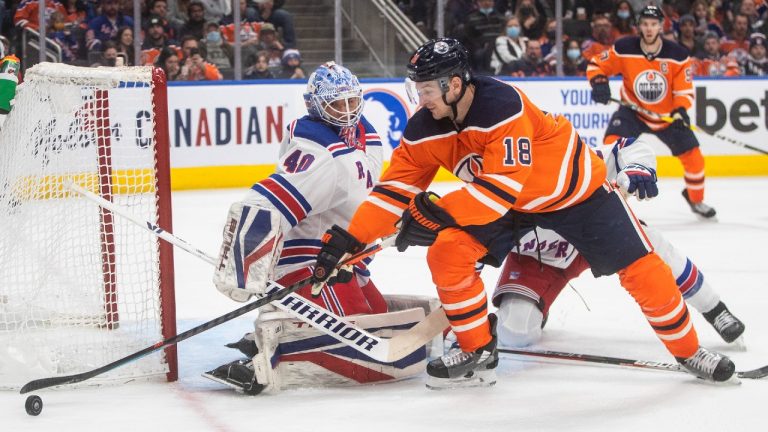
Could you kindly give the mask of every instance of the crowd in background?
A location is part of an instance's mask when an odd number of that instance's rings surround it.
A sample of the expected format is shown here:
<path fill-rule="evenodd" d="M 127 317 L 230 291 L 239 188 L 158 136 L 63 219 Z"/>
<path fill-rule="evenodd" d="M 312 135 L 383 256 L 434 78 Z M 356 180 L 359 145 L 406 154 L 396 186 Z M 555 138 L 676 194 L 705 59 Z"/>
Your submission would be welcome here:
<path fill-rule="evenodd" d="M 233 77 L 235 29 L 231 0 L 141 0 L 141 50 L 138 63 L 142 65 L 156 65 L 164 69 L 169 81 L 219 80 Z M 113 66 L 120 63 L 130 66 L 135 64 L 134 37 L 134 0 L 46 0 L 46 36 L 61 48 L 63 62 L 83 66 Z M 240 0 L 241 38 L 244 79 L 304 78 L 291 13 L 283 8 L 284 0 Z M 20 52 L 22 34 L 26 28 L 39 32 L 39 0 L 7 0 L 0 3 L 0 31 L 8 52 Z"/>
<path fill-rule="evenodd" d="M 515 76 L 551 76 L 556 72 L 556 53 L 562 48 L 563 71 L 566 76 L 584 76 L 588 59 L 610 47 L 620 37 L 637 34 L 635 15 L 645 4 L 660 4 L 665 14 L 663 37 L 679 42 L 690 51 L 695 74 L 699 76 L 765 75 L 768 71 L 766 32 L 768 28 L 768 0 L 563 0 L 563 47 L 555 46 L 555 0 L 445 0 L 445 34 L 460 40 L 471 50 L 473 69 L 483 74 Z M 231 0 L 141 0 L 141 39 L 140 65 L 156 64 L 165 70 L 169 80 L 219 80 L 233 77 L 234 57 L 234 17 Z M 46 0 L 46 36 L 60 46 L 64 62 L 79 65 L 114 65 L 120 57 L 125 65 L 134 65 L 134 41 L 133 0 Z M 241 38 L 244 79 L 305 78 L 291 14 L 284 6 L 285 0 L 240 0 Z M 38 0 L 6 0 L 0 3 L 0 33 L 7 52 L 19 52 L 23 29 L 39 30 Z M 435 36 L 436 0 L 401 0 L 396 2 L 429 37 Z"/>
<path fill-rule="evenodd" d="M 765 0 L 563 0 L 563 73 L 567 76 L 584 76 L 589 58 L 609 48 L 619 37 L 638 35 L 635 14 L 648 4 L 660 5 L 665 15 L 663 37 L 680 43 L 689 50 L 696 76 L 712 76 L 767 75 L 768 69 L 766 33 L 768 29 L 768 5 Z M 513 76 L 555 76 L 557 47 L 556 42 L 555 0 L 446 0 L 445 33 L 462 41 L 471 51 L 473 68 L 480 73 Z M 435 0 L 398 1 L 399 5 L 427 35 L 435 36 Z"/>

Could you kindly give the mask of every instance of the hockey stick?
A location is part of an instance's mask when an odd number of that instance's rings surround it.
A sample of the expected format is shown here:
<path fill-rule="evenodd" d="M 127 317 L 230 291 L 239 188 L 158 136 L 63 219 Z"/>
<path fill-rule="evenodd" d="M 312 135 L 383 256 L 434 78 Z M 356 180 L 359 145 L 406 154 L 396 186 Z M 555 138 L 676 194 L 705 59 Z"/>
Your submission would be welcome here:
<path fill-rule="evenodd" d="M 585 354 L 554 351 L 543 351 L 515 349 L 499 348 L 498 353 L 512 354 L 522 356 L 540 357 L 561 360 L 579 361 L 583 362 L 614 365 L 618 366 L 677 372 L 688 373 L 681 365 L 670 363 L 622 358 Z M 760 379 L 768 376 L 768 365 L 756 369 L 736 372 L 736 374 L 739 378 L 752 379 Z"/>
<path fill-rule="evenodd" d="M 265 296 L 255 301 L 172 337 L 158 342 L 141 350 L 103 366 L 90 371 L 72 375 L 39 379 L 28 382 L 20 390 L 21 394 L 45 388 L 67 384 L 73 384 L 87 380 L 129 363 L 166 347 L 180 342 L 274 301 L 279 300 L 292 293 L 309 283 L 311 278 L 308 277 L 285 288 L 271 282 L 273 289 Z M 341 262 L 337 268 L 347 265 L 354 264 L 382 249 L 379 244 L 375 244 Z"/>
<path fill-rule="evenodd" d="M 316 304 L 290 292 L 273 305 L 305 322 L 311 326 L 362 353 L 378 361 L 391 362 L 398 360 L 420 348 L 450 325 L 441 309 L 433 311 L 421 322 L 409 329 L 389 339 L 378 337 L 355 325 Z M 216 266 L 216 259 L 195 247 L 188 242 L 150 222 L 141 219 L 131 214 L 123 208 L 67 180 L 65 186 L 114 213 L 124 217 L 162 239 L 212 265 Z M 371 251 L 370 255 L 390 246 L 396 237 L 392 235 L 383 239 L 377 245 L 378 249 Z"/>
<path fill-rule="evenodd" d="M 713 132 L 704 128 L 691 124 L 690 129 L 695 132 L 702 132 L 708 135 L 726 142 L 766 155 L 768 155 L 768 150 L 758 148 L 746 143 L 734 139 L 716 132 Z M 611 101 L 651 118 L 664 121 L 668 123 L 674 122 L 673 118 L 669 116 L 663 116 L 628 101 L 621 100 L 614 98 L 610 98 Z"/>

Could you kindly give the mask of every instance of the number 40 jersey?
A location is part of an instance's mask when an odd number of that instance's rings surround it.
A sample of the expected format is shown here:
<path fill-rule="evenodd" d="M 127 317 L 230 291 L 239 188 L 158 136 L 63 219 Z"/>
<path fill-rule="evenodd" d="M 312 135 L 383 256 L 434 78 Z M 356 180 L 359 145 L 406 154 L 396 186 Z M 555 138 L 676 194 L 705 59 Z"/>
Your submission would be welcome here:
<path fill-rule="evenodd" d="M 321 238 L 324 232 L 334 224 L 346 226 L 357 208 L 365 199 L 380 176 L 383 156 L 381 139 L 370 123 L 363 116 L 356 127 L 340 128 L 305 116 L 291 123 L 280 148 L 279 159 L 275 173 L 252 186 L 248 199 L 262 201 L 264 206 L 276 209 L 282 216 L 282 230 L 285 234 L 283 250 L 275 270 L 277 278 L 293 271 L 313 264 L 321 246 Z"/>

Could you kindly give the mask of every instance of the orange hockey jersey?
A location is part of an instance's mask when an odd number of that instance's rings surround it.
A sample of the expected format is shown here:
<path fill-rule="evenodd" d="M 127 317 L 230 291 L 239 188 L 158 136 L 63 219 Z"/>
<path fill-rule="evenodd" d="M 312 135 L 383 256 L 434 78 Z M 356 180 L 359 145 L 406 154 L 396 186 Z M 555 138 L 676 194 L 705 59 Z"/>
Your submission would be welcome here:
<path fill-rule="evenodd" d="M 603 162 L 579 137 L 568 119 L 543 112 L 518 89 L 491 78 L 476 77 L 473 103 L 459 131 L 449 119 L 434 120 L 428 110 L 422 108 L 409 120 L 399 147 L 393 152 L 390 165 L 367 199 L 358 209 L 349 226 L 349 232 L 359 240 L 367 243 L 395 231 L 394 225 L 414 195 L 427 189 L 441 166 L 455 173 L 469 169 L 475 175 L 462 188 L 447 194 L 437 202 L 462 226 L 487 224 L 498 219 L 512 209 L 524 212 L 550 212 L 574 205 L 584 200 L 605 181 L 606 168 Z M 482 172 L 477 161 L 482 158 Z"/>
<path fill-rule="evenodd" d="M 645 56 L 640 46 L 640 37 L 630 36 L 618 40 L 611 49 L 591 58 L 587 70 L 587 78 L 591 79 L 598 75 L 612 76 L 622 74 L 623 84 L 621 90 L 621 99 L 633 103 L 653 112 L 666 116 L 679 106 L 689 110 L 694 101 L 693 72 L 687 49 L 677 43 L 663 39 L 661 49 L 656 57 L 650 59 Z M 653 131 L 668 127 L 668 123 L 660 120 L 639 116 Z"/>

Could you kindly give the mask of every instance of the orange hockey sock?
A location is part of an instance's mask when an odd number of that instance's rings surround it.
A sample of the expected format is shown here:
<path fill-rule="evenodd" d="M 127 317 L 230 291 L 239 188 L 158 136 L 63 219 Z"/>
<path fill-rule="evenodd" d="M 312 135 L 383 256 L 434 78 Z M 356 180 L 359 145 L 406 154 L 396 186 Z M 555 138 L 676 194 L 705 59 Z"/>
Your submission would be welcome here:
<path fill-rule="evenodd" d="M 490 326 L 487 317 L 487 297 L 482 280 L 476 274 L 475 263 L 487 252 L 486 248 L 473 237 L 462 230 L 449 228 L 440 232 L 435 242 L 428 250 L 427 259 L 439 297 L 461 349 L 466 352 L 474 351 L 488 344 L 491 340 Z"/>
<path fill-rule="evenodd" d="M 641 308 L 651 326 L 672 355 L 679 358 L 687 358 L 694 354 L 699 346 L 697 334 L 694 328 L 686 305 L 676 285 L 675 280 L 668 266 L 661 260 L 659 256 L 652 252 L 618 272 L 622 286 L 630 293 Z"/>
<path fill-rule="evenodd" d="M 698 203 L 703 201 L 704 197 L 705 165 L 704 158 L 699 148 L 697 147 L 677 156 L 681 162 L 683 166 L 685 174 L 685 181 L 686 187 L 690 201 L 694 203 Z"/>

